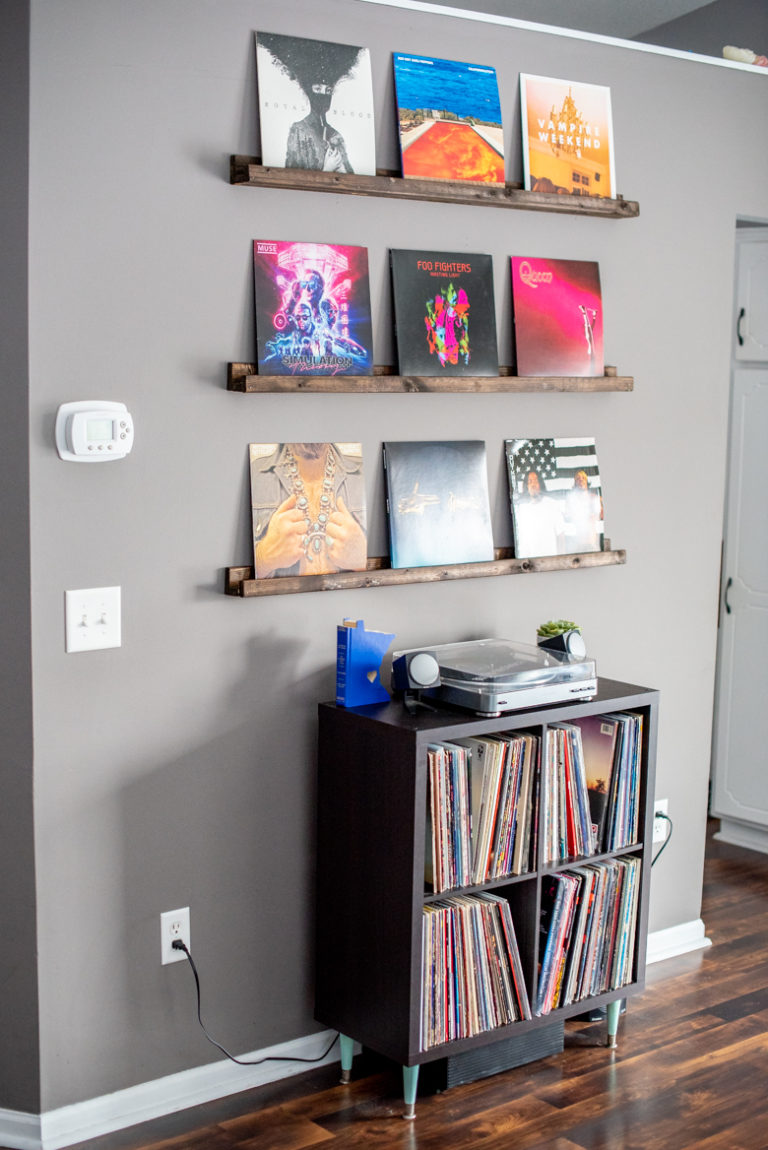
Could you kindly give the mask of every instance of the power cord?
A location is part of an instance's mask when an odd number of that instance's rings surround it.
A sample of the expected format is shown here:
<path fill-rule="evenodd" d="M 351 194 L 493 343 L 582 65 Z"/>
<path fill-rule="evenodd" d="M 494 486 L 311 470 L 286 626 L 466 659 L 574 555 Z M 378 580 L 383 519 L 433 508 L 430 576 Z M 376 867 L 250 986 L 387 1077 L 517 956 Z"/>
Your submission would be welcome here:
<path fill-rule="evenodd" d="M 669 831 L 663 843 L 651 862 L 651 866 L 655 865 L 655 864 L 670 841 L 674 828 L 671 818 L 665 812 L 656 812 L 655 818 L 664 819 L 669 825 Z"/>
<path fill-rule="evenodd" d="M 180 950 L 184 952 L 193 973 L 196 987 L 197 1009 L 197 1019 L 206 1039 L 231 1061 L 243 1066 L 256 1066 L 269 1061 L 308 1063 L 316 1063 L 322 1061 L 330 1052 L 339 1037 L 338 1032 L 333 1038 L 323 1053 L 315 1058 L 307 1058 L 284 1056 L 269 1056 L 256 1060 L 246 1060 L 235 1057 L 210 1035 L 203 1022 L 201 1015 L 201 992 L 200 981 L 197 969 L 191 954 L 185 943 L 180 939 L 175 939 L 172 943 L 172 949 Z"/>

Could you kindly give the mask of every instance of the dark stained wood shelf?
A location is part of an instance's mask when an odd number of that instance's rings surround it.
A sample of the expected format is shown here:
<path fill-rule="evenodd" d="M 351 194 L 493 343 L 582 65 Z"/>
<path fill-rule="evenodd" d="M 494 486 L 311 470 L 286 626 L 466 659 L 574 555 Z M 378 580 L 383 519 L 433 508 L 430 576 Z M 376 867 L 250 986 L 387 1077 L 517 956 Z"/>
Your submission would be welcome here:
<path fill-rule="evenodd" d="M 606 367 L 604 376 L 580 377 L 529 377 L 513 375 L 509 367 L 501 367 L 498 376 L 435 377 L 399 376 L 387 365 L 375 365 L 372 375 L 301 376 L 259 375 L 255 363 L 229 363 L 228 367 L 227 390 L 248 393 L 277 393 L 288 394 L 311 393 L 339 394 L 346 393 L 374 394 L 393 393 L 456 393 L 491 394 L 523 392 L 630 392 L 634 386 L 634 377 L 617 375 L 614 367 Z"/>
<path fill-rule="evenodd" d="M 495 559 L 490 561 L 427 567 L 392 569 L 387 558 L 371 557 L 365 571 L 345 571 L 332 574 L 288 576 L 259 580 L 254 577 L 254 570 L 252 566 L 229 567 L 225 569 L 225 590 L 227 594 L 247 598 L 321 591 L 345 590 L 419 583 L 441 582 L 463 579 L 572 570 L 626 564 L 626 551 L 618 550 L 519 559 L 511 556 L 509 549 L 497 549 Z"/>
<path fill-rule="evenodd" d="M 353 174 L 264 167 L 257 157 L 232 155 L 230 161 L 230 184 L 240 186 L 297 190 L 395 198 L 399 199 L 551 212 L 619 219 L 638 217 L 640 204 L 620 197 L 610 198 L 591 196 L 565 195 L 527 191 L 514 184 L 494 185 L 404 178 L 397 173 L 381 170 L 374 176 Z"/>

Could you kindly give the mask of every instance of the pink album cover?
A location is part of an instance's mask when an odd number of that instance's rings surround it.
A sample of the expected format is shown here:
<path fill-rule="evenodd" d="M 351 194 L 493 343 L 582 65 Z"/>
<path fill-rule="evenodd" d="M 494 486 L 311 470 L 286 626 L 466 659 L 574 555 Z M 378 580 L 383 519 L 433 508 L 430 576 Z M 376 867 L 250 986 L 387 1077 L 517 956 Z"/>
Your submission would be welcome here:
<path fill-rule="evenodd" d="M 511 264 L 516 370 L 518 376 L 602 376 L 604 372 L 603 345 L 603 317 L 599 267 L 597 262 L 589 261 L 512 257 Z"/>

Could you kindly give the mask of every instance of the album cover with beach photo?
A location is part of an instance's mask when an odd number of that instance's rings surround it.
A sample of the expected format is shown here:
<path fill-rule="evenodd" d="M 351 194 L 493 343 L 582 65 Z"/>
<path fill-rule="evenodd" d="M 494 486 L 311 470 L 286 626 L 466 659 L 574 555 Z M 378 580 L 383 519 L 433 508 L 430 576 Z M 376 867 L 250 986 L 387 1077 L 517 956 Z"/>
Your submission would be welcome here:
<path fill-rule="evenodd" d="M 502 121 L 496 71 L 492 67 L 410 54 L 394 53 L 394 70 L 403 177 L 410 178 L 479 182 L 503 185 L 505 181 Z"/>

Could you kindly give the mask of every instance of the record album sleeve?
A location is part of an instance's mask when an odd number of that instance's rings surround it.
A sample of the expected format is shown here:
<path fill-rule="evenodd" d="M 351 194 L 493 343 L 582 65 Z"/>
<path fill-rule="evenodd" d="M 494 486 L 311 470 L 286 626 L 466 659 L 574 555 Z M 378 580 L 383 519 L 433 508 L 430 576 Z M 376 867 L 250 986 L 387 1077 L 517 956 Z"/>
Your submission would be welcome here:
<path fill-rule="evenodd" d="M 558 194 L 586 195 L 615 198 L 614 144 L 610 89 L 600 85 L 524 74 L 520 75 L 524 180 L 526 190 Z"/>
<path fill-rule="evenodd" d="M 419 55 L 394 53 L 394 71 L 403 177 L 412 178 L 505 184 L 502 120 L 496 72 L 493 67 Z"/>
<path fill-rule="evenodd" d="M 253 443 L 249 445 L 254 562 L 255 578 L 262 579 L 285 576 L 324 574 L 345 570 L 365 570 L 367 563 L 366 503 L 361 444 L 357 443 L 321 443 Z"/>
<path fill-rule="evenodd" d="M 257 361 L 259 374 L 288 375 L 367 375 L 372 373 L 372 335 L 367 248 L 356 246 L 298 241 L 254 240 L 253 247 Z"/>
<path fill-rule="evenodd" d="M 523 558 L 599 551 L 603 550 L 604 528 L 603 501 L 594 438 L 512 439 L 505 442 L 516 558 Z"/>
<path fill-rule="evenodd" d="M 492 260 L 490 255 L 484 254 L 392 249 L 390 253 L 397 351 L 400 374 L 430 377 L 451 376 L 493 376 L 498 374 L 498 358 Z"/>
<path fill-rule="evenodd" d="M 599 266 L 597 262 L 512 256 L 511 263 L 516 372 L 520 376 L 602 376 L 604 372 L 603 343 L 603 313 Z"/>
<path fill-rule="evenodd" d="M 257 32 L 256 43 L 262 162 L 267 166 L 374 175 L 376 171 L 374 117 L 370 54 L 367 48 L 280 34 Z"/>
<path fill-rule="evenodd" d="M 429 566 L 493 560 L 494 556 L 489 499 L 485 444 L 481 441 L 432 441 L 428 442 L 387 442 L 383 444 L 392 568 Z"/>

